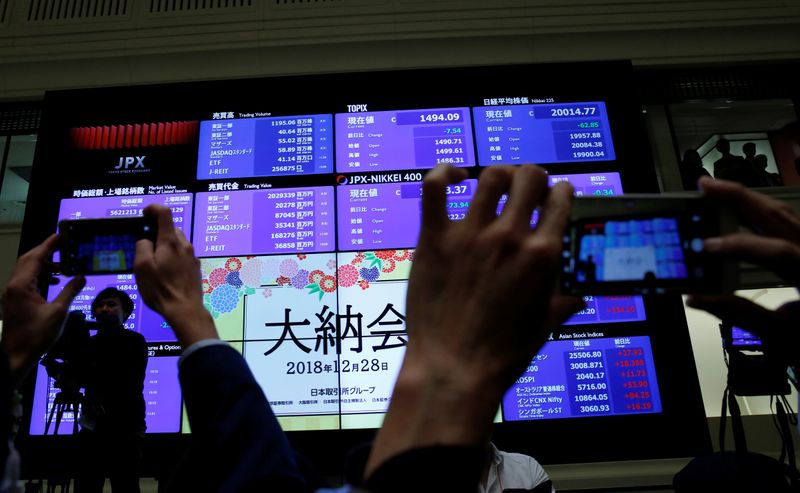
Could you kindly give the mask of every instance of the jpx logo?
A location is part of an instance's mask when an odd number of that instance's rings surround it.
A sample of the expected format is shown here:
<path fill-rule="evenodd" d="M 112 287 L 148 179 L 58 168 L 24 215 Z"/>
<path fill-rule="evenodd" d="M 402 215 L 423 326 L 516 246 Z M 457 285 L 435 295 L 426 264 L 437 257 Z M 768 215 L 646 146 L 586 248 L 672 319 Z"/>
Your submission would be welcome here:
<path fill-rule="evenodd" d="M 356 175 L 350 177 L 350 183 L 353 184 L 363 184 L 368 183 L 368 177 L 366 176 L 362 176 Z"/>
<path fill-rule="evenodd" d="M 348 111 L 349 112 L 366 112 L 367 110 L 367 105 L 365 104 L 359 104 L 355 105 L 347 105 Z"/>
<path fill-rule="evenodd" d="M 125 170 L 129 169 L 144 168 L 144 160 L 146 156 L 124 156 L 119 158 L 119 163 L 114 169 L 118 170 L 125 169 Z"/>

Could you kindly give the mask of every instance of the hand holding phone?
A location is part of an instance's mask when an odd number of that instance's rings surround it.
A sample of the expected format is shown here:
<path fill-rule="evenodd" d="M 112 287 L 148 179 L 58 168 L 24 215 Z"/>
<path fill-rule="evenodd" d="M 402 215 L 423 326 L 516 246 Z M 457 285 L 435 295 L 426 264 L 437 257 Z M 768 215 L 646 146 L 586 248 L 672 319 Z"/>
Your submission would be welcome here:
<path fill-rule="evenodd" d="M 566 293 L 576 295 L 603 295 L 656 294 L 668 292 L 722 292 L 732 289 L 735 284 L 736 271 L 733 263 L 704 251 L 704 239 L 735 231 L 736 223 L 733 213 L 715 202 L 698 194 L 627 195 L 612 197 L 576 197 L 572 206 L 570 222 L 564 238 L 564 248 L 562 257 L 561 288 Z"/>
<path fill-rule="evenodd" d="M 136 250 L 136 242 L 140 239 L 148 239 L 155 241 L 157 234 L 157 223 L 153 217 L 140 216 L 136 217 L 97 219 L 63 220 L 59 222 L 60 250 L 60 269 L 63 274 L 70 275 L 84 274 L 82 275 L 125 273 L 133 272 L 133 267 Z"/>

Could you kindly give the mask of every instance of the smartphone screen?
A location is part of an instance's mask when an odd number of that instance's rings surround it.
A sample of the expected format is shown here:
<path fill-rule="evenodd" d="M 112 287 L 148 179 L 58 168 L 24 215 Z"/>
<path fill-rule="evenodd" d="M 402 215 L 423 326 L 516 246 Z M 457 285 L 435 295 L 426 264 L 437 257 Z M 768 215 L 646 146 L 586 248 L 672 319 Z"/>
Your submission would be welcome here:
<path fill-rule="evenodd" d="M 84 275 L 132 272 L 137 240 L 144 238 L 155 240 L 156 226 L 155 219 L 148 217 L 133 217 L 128 218 L 69 220 L 59 222 L 60 246 L 60 269 L 62 273 L 69 275 L 83 274 Z"/>
<path fill-rule="evenodd" d="M 720 235 L 721 219 L 719 208 L 698 197 L 669 198 L 624 196 L 619 198 L 576 199 L 572 217 L 564 242 L 562 278 L 562 289 L 573 294 L 653 294 L 671 291 L 684 292 L 705 292 L 723 288 L 722 281 L 726 275 L 723 261 L 705 253 L 703 246 L 705 237 Z"/>

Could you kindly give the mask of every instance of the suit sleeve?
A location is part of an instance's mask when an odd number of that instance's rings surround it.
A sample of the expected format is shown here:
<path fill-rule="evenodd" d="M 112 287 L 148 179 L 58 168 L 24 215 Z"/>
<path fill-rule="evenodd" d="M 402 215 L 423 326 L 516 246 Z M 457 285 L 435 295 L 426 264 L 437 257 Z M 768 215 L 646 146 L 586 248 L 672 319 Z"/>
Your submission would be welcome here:
<path fill-rule="evenodd" d="M 180 490 L 189 491 L 248 492 L 305 492 L 308 488 L 298 468 L 294 454 L 263 393 L 241 355 L 231 347 L 224 345 L 213 345 L 199 349 L 181 362 L 179 375 L 193 437 L 191 455 L 185 463 L 186 477 L 173 478 L 173 483 L 180 485 Z"/>

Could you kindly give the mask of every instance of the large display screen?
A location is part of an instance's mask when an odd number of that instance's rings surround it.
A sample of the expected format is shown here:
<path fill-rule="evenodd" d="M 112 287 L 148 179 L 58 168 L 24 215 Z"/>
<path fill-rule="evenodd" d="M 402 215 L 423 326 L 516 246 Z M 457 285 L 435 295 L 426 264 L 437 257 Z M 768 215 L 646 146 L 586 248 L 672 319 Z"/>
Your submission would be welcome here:
<path fill-rule="evenodd" d="M 550 185 L 569 180 L 578 195 L 604 196 L 656 190 L 654 171 L 636 144 L 639 114 L 615 84 L 592 89 L 582 84 L 544 83 L 522 75 L 530 66 L 449 71 L 360 74 L 363 85 L 311 78 L 277 79 L 266 96 L 261 81 L 228 82 L 48 94 L 49 125 L 39 138 L 43 149 L 36 159 L 31 194 L 38 197 L 39 209 L 26 218 L 25 230 L 29 244 L 55 229 L 58 220 L 139 215 L 147 204 L 157 202 L 171 207 L 176 225 L 190 238 L 201 265 L 204 303 L 222 338 L 242 353 L 286 431 L 373 430 L 381 425 L 408 342 L 405 293 L 420 229 L 422 181 L 428 170 L 445 163 L 466 169 L 468 178 L 447 188 L 449 220 L 463 221 L 486 166 L 536 163 L 548 169 Z M 652 329 L 655 308 L 639 296 L 585 296 L 585 308 L 559 327 L 503 399 L 495 421 L 514 430 L 540 420 L 555 423 L 607 422 L 598 431 L 632 418 L 667 419 L 680 393 L 665 379 L 667 356 L 680 337 L 667 342 Z M 145 392 L 148 435 L 189 433 L 177 378 L 178 343 L 165 321 L 142 303 L 134 277 L 126 274 L 91 277 L 71 308 L 88 313 L 93 294 L 111 285 L 130 293 L 136 307 L 125 328 L 144 334 L 149 350 Z M 154 139 L 126 147 L 127 139 L 116 139 L 114 148 L 87 148 L 78 137 L 88 128 L 164 128 L 171 121 L 181 122 L 181 139 Z M 37 374 L 28 429 L 32 436 L 54 433 L 46 424 L 59 390 L 43 370 Z M 492 74 L 491 83 L 473 88 L 457 84 L 444 91 L 422 83 L 430 78 L 477 74 Z M 402 96 L 384 94 L 389 83 L 417 88 Z M 81 100 L 103 100 L 99 112 L 79 111 Z M 63 417 L 59 433 L 72 433 L 70 413 Z M 321 87 L 354 87 L 335 96 Z M 47 293 L 52 300 L 67 280 L 63 279 Z"/>

